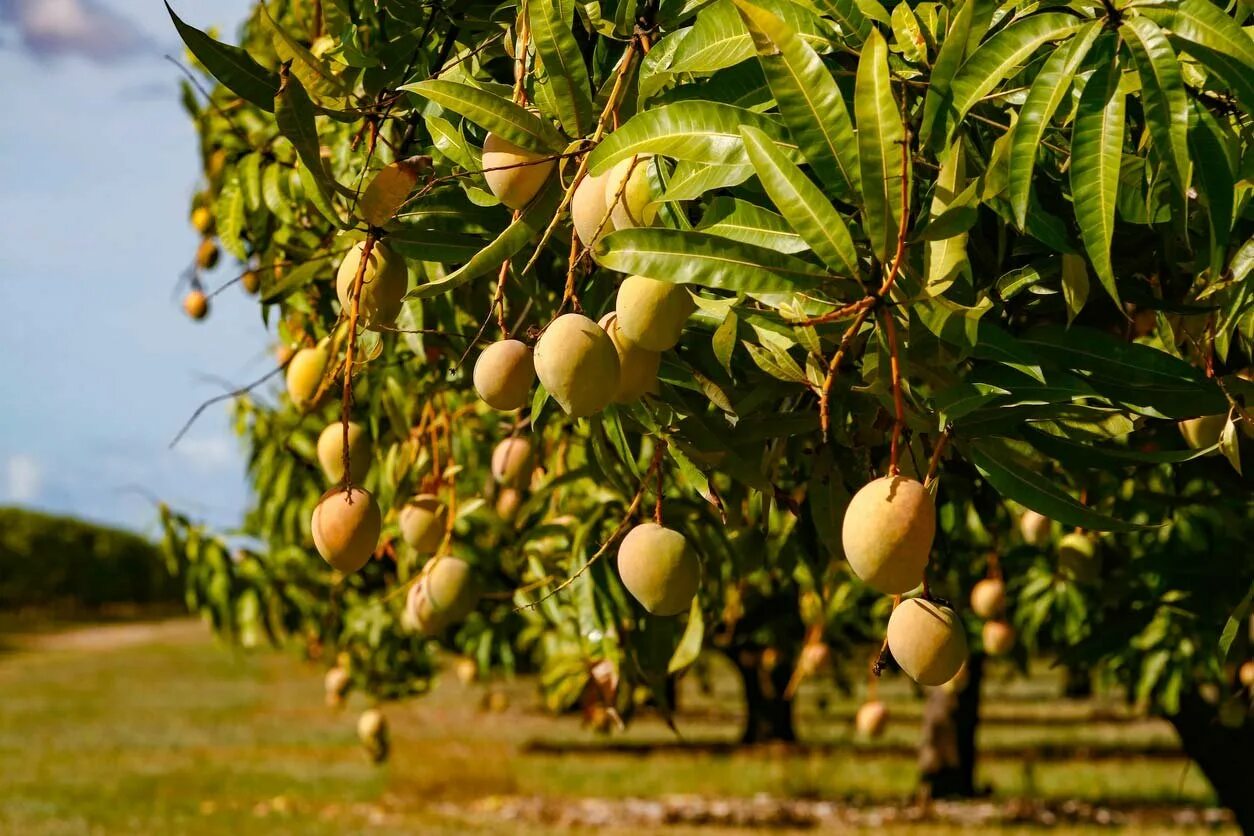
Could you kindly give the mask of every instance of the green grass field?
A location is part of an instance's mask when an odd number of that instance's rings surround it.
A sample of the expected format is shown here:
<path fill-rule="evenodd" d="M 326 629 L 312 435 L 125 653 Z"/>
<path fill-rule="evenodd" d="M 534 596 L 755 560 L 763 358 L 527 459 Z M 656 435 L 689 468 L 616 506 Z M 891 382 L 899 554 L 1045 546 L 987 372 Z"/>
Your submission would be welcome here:
<path fill-rule="evenodd" d="M 643 718 L 624 733 L 605 738 L 584 731 L 576 718 L 554 718 L 541 712 L 532 682 L 463 686 L 448 675 L 429 698 L 387 707 L 394 747 L 391 762 L 379 768 L 370 764 L 356 742 L 354 726 L 360 698 L 338 713 L 323 706 L 320 671 L 287 653 L 245 653 L 219 646 L 194 622 L 187 620 L 8 637 L 0 665 L 0 830 L 16 834 L 127 833 L 548 833 L 572 810 L 580 811 L 566 833 L 641 832 L 639 823 L 617 828 L 631 799 L 666 799 L 667 809 L 689 809 L 689 795 L 721 799 L 766 796 L 835 802 L 831 822 L 891 831 L 912 828 L 875 826 L 876 809 L 891 813 L 912 793 L 917 775 L 909 748 L 916 738 L 920 701 L 896 680 L 880 689 L 895 714 L 882 746 L 851 742 L 849 717 L 858 701 L 815 686 L 805 689 L 798 709 L 800 733 L 809 748 L 724 751 L 698 745 L 685 750 L 656 718 Z M 982 727 L 980 780 L 992 787 L 994 802 L 1017 797 L 1100 802 L 1133 817 L 1146 810 L 1159 812 L 1129 828 L 1138 832 L 1189 832 L 1189 826 L 1170 827 L 1169 808 L 1197 820 L 1213 796 L 1197 770 L 1165 750 L 1175 744 L 1165 724 L 1125 717 L 1106 723 L 1053 722 L 1119 706 L 1056 701 L 1057 684 L 1049 675 L 1012 681 L 994 671 L 986 687 L 986 715 L 1002 719 Z M 734 741 L 739 721 L 735 680 L 716 670 L 710 694 L 687 682 L 681 696 L 680 728 L 686 743 Z M 1114 756 L 1098 757 L 1024 759 L 1036 748 L 1078 746 Z M 479 708 L 489 686 L 508 693 L 510 709 L 492 714 Z M 667 828 L 667 833 L 727 834 L 750 830 L 714 825 Z M 930 825 L 926 832 L 958 832 L 961 824 Z M 1154 757 L 1119 754 L 1154 748 Z M 961 815 L 975 815 L 983 807 L 975 802 Z"/>

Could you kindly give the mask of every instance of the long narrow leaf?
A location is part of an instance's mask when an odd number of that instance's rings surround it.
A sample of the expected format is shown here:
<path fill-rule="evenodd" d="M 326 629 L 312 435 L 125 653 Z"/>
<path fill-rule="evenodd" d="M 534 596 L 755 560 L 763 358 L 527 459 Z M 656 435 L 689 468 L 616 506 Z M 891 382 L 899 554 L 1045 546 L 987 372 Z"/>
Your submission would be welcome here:
<path fill-rule="evenodd" d="M 567 133 L 575 138 L 591 133 L 595 120 L 589 75 L 581 52 L 570 27 L 574 18 L 573 3 L 569 6 L 561 0 L 531 0 L 526 4 L 533 42 L 542 62 L 544 75 L 551 87 L 558 117 Z"/>
<path fill-rule="evenodd" d="M 901 114 L 891 89 L 887 44 L 878 30 L 874 30 L 863 46 L 856 77 L 854 101 L 858 132 L 859 159 L 864 196 L 864 225 L 875 255 L 881 262 L 888 262 L 896 250 L 903 208 L 903 191 L 906 186 L 902 176 L 902 162 L 905 134 Z"/>
<path fill-rule="evenodd" d="M 401 87 L 401 89 L 425 98 L 452 112 L 457 113 L 484 129 L 518 146 L 542 153 L 554 153 L 562 151 L 566 144 L 551 124 L 510 100 L 469 85 L 437 79 L 430 79 Z"/>
<path fill-rule="evenodd" d="M 181 20 L 167 2 L 166 8 L 180 36 L 191 52 L 218 81 L 245 100 L 265 111 L 272 112 L 279 86 L 278 75 L 262 67 L 242 48 L 219 42 Z"/>
<path fill-rule="evenodd" d="M 1082 93 L 1072 134 L 1070 179 L 1075 213 L 1083 243 L 1100 281 L 1117 305 L 1122 306 L 1111 261 L 1111 243 L 1114 231 L 1116 202 L 1124 136 L 1125 114 L 1125 97 L 1119 88 L 1119 71 L 1116 56 L 1094 71 Z"/>
<path fill-rule="evenodd" d="M 1179 63 L 1166 36 L 1156 24 L 1148 18 L 1136 16 L 1125 21 L 1119 29 L 1134 58 L 1141 84 L 1146 124 L 1159 157 L 1165 162 L 1168 173 L 1181 195 L 1187 193 L 1189 156 L 1188 141 L 1188 100 Z"/>

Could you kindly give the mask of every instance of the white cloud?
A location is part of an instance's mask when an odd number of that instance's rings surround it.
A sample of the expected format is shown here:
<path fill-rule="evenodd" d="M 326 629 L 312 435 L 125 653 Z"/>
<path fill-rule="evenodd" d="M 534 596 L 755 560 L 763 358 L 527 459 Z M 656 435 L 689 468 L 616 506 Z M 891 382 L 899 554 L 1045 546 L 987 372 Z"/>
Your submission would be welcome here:
<path fill-rule="evenodd" d="M 5 469 L 5 495 L 6 501 L 17 503 L 31 503 L 41 494 L 43 480 L 43 469 L 38 461 L 32 455 L 18 454 L 8 458 Z"/>
<path fill-rule="evenodd" d="M 100 63 L 108 63 L 129 57 L 143 50 L 149 41 L 132 22 L 105 6 L 98 0 L 0 0 L 0 22 L 14 25 L 23 49 L 36 57 L 47 58 L 64 55 L 76 55 Z"/>
<path fill-rule="evenodd" d="M 194 469 L 201 472 L 208 472 L 237 467 L 241 458 L 235 442 L 232 438 L 218 436 L 216 437 L 184 438 L 175 446 L 174 451 Z"/>

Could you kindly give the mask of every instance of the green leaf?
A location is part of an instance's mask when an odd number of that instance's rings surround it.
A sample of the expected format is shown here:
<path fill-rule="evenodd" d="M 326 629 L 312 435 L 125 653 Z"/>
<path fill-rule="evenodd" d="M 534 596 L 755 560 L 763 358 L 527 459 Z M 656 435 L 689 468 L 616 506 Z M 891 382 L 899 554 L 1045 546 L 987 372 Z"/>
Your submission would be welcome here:
<path fill-rule="evenodd" d="M 816 4 L 822 13 L 836 21 L 840 27 L 842 38 L 850 45 L 856 47 L 863 43 L 870 33 L 871 29 L 871 23 L 854 0 L 816 0 Z"/>
<path fill-rule="evenodd" d="M 263 3 L 259 7 L 262 21 L 271 32 L 275 50 L 281 60 L 290 63 L 290 70 L 302 83 L 306 90 L 319 97 L 341 99 L 348 97 L 350 92 L 342 80 L 332 72 L 328 65 L 293 38 L 275 21 Z"/>
<path fill-rule="evenodd" d="M 1248 617 L 1254 604 L 1254 583 L 1251 583 L 1250 588 L 1229 616 L 1222 631 L 1218 646 L 1222 658 L 1226 660 L 1230 652 L 1231 647 L 1241 630 L 1248 622 Z"/>
<path fill-rule="evenodd" d="M 937 119 L 947 112 L 951 99 L 951 82 L 966 54 L 968 41 L 971 34 L 975 8 L 979 0 L 961 0 L 953 14 L 952 21 L 941 45 L 930 75 L 919 134 L 922 146 L 928 146 Z"/>
<path fill-rule="evenodd" d="M 719 196 L 712 199 L 696 229 L 700 231 L 790 254 L 808 250 L 809 246 L 792 228 L 781 215 L 741 199 Z"/>
<path fill-rule="evenodd" d="M 556 181 L 551 181 L 544 189 L 508 227 L 490 243 L 472 257 L 460 268 L 442 279 L 421 285 L 410 291 L 405 298 L 410 299 L 428 298 L 448 292 L 478 277 L 497 269 L 507 260 L 519 252 L 550 223 L 560 200 L 561 192 Z"/>
<path fill-rule="evenodd" d="M 438 79 L 429 79 L 399 88 L 433 102 L 445 109 L 460 115 L 487 131 L 520 147 L 541 153 L 561 153 L 567 144 L 549 122 L 508 99 L 466 84 Z"/>
<path fill-rule="evenodd" d="M 1121 521 L 1095 511 L 1081 504 L 1057 486 L 1055 481 L 1039 471 L 1039 467 L 1023 457 L 1011 443 L 1001 439 L 982 439 L 970 444 L 971 461 L 992 487 L 1004 496 L 1044 515 L 1066 526 L 1074 526 L 1096 531 L 1133 531 L 1151 527 Z"/>
<path fill-rule="evenodd" d="M 1188 191 L 1189 152 L 1188 143 L 1189 105 L 1179 63 L 1166 36 L 1154 22 L 1144 16 L 1133 16 L 1120 26 L 1120 31 L 1134 58 L 1141 83 L 1142 94 L 1141 99 L 1145 112 L 1145 122 L 1159 156 L 1166 164 L 1168 173 L 1182 196 Z"/>
<path fill-rule="evenodd" d="M 863 46 L 856 77 L 854 103 L 856 115 L 860 170 L 864 196 L 864 225 L 876 258 L 885 264 L 890 261 L 897 247 L 903 208 L 903 193 L 904 189 L 902 159 L 907 150 L 901 114 L 891 88 L 887 44 L 878 30 L 874 30 Z"/>
<path fill-rule="evenodd" d="M 789 222 L 829 268 L 848 277 L 858 277 L 860 270 L 854 244 L 844 219 L 827 200 L 820 189 L 772 143 L 766 135 L 751 127 L 743 127 L 742 132 L 749 157 L 767 193 Z"/>
<path fill-rule="evenodd" d="M 754 45 L 749 33 L 731 0 L 718 0 L 700 11 L 690 32 L 677 46 L 669 68 L 672 73 L 708 73 L 731 67 L 754 56 Z M 757 5 L 781 20 L 803 40 L 815 48 L 828 48 L 833 33 L 825 22 L 802 5 L 788 0 L 759 0 Z"/>
<path fill-rule="evenodd" d="M 905 0 L 901 0 L 893 9 L 891 15 L 891 27 L 895 42 L 899 48 L 903 58 L 913 64 L 927 64 L 928 44 L 917 17 Z"/>
<path fill-rule="evenodd" d="M 816 52 L 779 18 L 743 0 L 737 0 L 737 7 L 753 39 L 758 58 L 789 134 L 817 175 L 845 202 L 858 204 L 861 185 L 857 151 L 852 123 L 842 95 L 833 77 Z"/>
<path fill-rule="evenodd" d="M 930 208 L 931 218 L 924 232 L 927 241 L 925 293 L 933 296 L 942 294 L 952 285 L 957 275 L 965 269 L 969 272 L 969 263 L 967 253 L 968 229 L 975 222 L 977 211 L 975 207 L 961 206 L 950 209 L 950 205 L 957 201 L 965 184 L 965 157 L 960 144 L 955 142 L 940 159 L 940 167 Z M 961 210 L 969 210 L 970 218 L 961 229 L 950 232 L 944 228 L 946 218 Z"/>
<path fill-rule="evenodd" d="M 1100 24 L 1094 22 L 1083 29 L 1066 46 L 1053 52 L 1037 75 L 1019 112 L 1018 119 L 1013 129 L 1009 157 L 1008 183 L 1010 204 L 1020 230 L 1025 228 L 1035 162 L 1046 130 L 1055 112 L 1071 89 L 1073 77 L 1101 30 Z"/>
<path fill-rule="evenodd" d="M 699 596 L 694 596 L 691 606 L 687 624 L 678 644 L 667 665 L 667 674 L 675 674 L 681 672 L 693 664 L 700 655 L 704 639 L 704 621 Z"/>
<path fill-rule="evenodd" d="M 661 201 L 676 201 L 691 200 L 705 197 L 710 191 L 741 184 L 753 176 L 754 172 L 751 165 L 709 165 L 688 161 L 680 161 L 668 179 L 666 190 Z"/>
<path fill-rule="evenodd" d="M 296 77 L 286 72 L 281 75 L 280 87 L 274 101 L 275 119 L 279 132 L 291 142 L 303 164 L 300 170 L 302 181 L 308 191 L 311 185 L 313 193 L 308 195 L 320 212 L 338 226 L 343 224 L 333 204 L 334 185 L 327 173 L 321 155 L 321 146 L 317 130 L 314 107 L 305 90 Z"/>
<path fill-rule="evenodd" d="M 1206 108 L 1196 103 L 1192 104 L 1195 119 L 1188 132 L 1188 141 L 1199 164 L 1195 168 L 1197 190 L 1206 208 L 1210 231 L 1211 252 L 1209 261 L 1213 269 L 1221 270 L 1230 237 L 1235 203 L 1234 185 L 1237 179 L 1230 165 L 1222 128 Z"/>
<path fill-rule="evenodd" d="M 1083 243 L 1099 279 L 1118 307 L 1122 306 L 1111 261 L 1111 243 L 1114 233 L 1115 215 L 1125 124 L 1125 95 L 1120 91 L 1117 55 L 1096 68 L 1081 94 L 1072 135 L 1070 180 L 1075 213 Z"/>
<path fill-rule="evenodd" d="M 1140 451 L 1128 448 L 1091 445 L 1037 430 L 1030 427 L 1023 427 L 1023 435 L 1026 440 L 1045 455 L 1063 462 L 1069 466 L 1087 469 L 1124 469 L 1140 464 L 1178 464 L 1203 457 L 1214 451 L 1215 447 L 1201 449 Z"/>
<path fill-rule="evenodd" d="M 983 321 L 982 316 L 989 308 L 989 304 L 976 308 L 966 308 L 942 297 L 936 297 L 912 306 L 911 314 L 918 317 L 927 329 L 943 341 L 969 352 L 977 358 L 1006 363 L 1040 381 L 1044 381 L 1038 360 L 1030 349 L 1024 347 L 1020 341 L 997 326 Z"/>
<path fill-rule="evenodd" d="M 603 140 L 589 156 L 589 172 L 594 175 L 602 174 L 617 162 L 642 153 L 651 153 L 713 166 L 748 166 L 740 130 L 741 126 L 748 125 L 762 130 L 792 158 L 796 159 L 796 146 L 784 140 L 781 126 L 768 117 L 740 108 L 719 103 L 694 101 L 671 104 L 638 113 Z"/>
<path fill-rule="evenodd" d="M 1074 17 L 1067 14 L 1050 12 L 1033 15 L 1013 23 L 981 45 L 959 69 L 950 86 L 950 100 L 944 114 L 946 129 L 932 138 L 948 145 L 953 131 L 975 104 L 1016 71 L 1042 44 L 1065 37 L 1083 25 Z"/>
<path fill-rule="evenodd" d="M 1085 260 L 1081 256 L 1073 254 L 1062 254 L 1061 280 L 1064 299 L 1067 311 L 1068 323 L 1072 322 L 1086 304 L 1089 294 L 1090 285 Z"/>
<path fill-rule="evenodd" d="M 1176 36 L 1188 42 L 1230 57 L 1244 66 L 1247 72 L 1254 73 L 1254 39 L 1228 14 L 1209 0 L 1185 0 L 1177 5 L 1170 4 L 1160 8 L 1147 7 L 1141 12 L 1170 30 Z"/>
<path fill-rule="evenodd" d="M 657 228 L 633 228 L 614 232 L 600 240 L 594 250 L 595 260 L 605 268 L 679 284 L 691 284 L 737 292 L 758 293 L 791 292 L 810 288 L 832 280 L 818 268 L 786 254 L 702 232 Z"/>
<path fill-rule="evenodd" d="M 738 325 L 738 318 L 733 308 L 729 309 L 726 316 L 715 332 L 712 338 L 712 349 L 720 364 L 730 378 L 734 378 L 731 361 L 737 341 Z"/>
<path fill-rule="evenodd" d="M 595 121 L 590 80 L 581 50 L 570 27 L 573 19 L 573 8 L 560 0 L 529 0 L 526 4 L 533 42 L 542 62 L 544 76 L 551 87 L 556 106 L 556 114 L 567 133 L 573 137 L 581 137 L 592 132 Z"/>
<path fill-rule="evenodd" d="M 216 41 L 201 31 L 183 22 L 175 13 L 167 1 L 166 8 L 180 36 L 191 52 L 218 81 L 245 100 L 267 112 L 273 112 L 280 84 L 278 75 L 262 67 L 243 49 Z"/>
<path fill-rule="evenodd" d="M 241 239 L 245 219 L 243 194 L 238 176 L 233 176 L 225 181 L 218 196 L 214 213 L 218 238 L 223 248 L 238 260 L 245 261 L 247 257 L 247 252 Z"/>

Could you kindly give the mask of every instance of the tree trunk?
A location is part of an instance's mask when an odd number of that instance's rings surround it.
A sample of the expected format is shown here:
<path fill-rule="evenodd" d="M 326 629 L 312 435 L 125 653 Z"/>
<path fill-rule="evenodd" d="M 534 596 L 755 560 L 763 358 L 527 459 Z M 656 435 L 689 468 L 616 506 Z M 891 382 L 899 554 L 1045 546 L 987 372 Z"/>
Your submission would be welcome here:
<path fill-rule="evenodd" d="M 1184 751 L 1200 768 L 1212 785 L 1221 804 L 1232 811 L 1241 830 L 1247 834 L 1254 834 L 1254 722 L 1246 712 L 1242 726 L 1230 727 L 1220 723 L 1218 706 L 1207 703 L 1195 692 L 1191 691 L 1181 696 L 1179 711 L 1168 718 L 1177 731 Z"/>
<path fill-rule="evenodd" d="M 744 688 L 746 711 L 746 721 L 741 743 L 750 744 L 772 742 L 795 742 L 796 737 L 793 725 L 792 701 L 785 698 L 784 694 L 792 672 L 791 660 L 778 659 L 769 671 L 762 666 L 762 651 L 754 649 L 742 649 L 728 653 L 729 657 L 740 673 Z"/>
<path fill-rule="evenodd" d="M 929 797 L 974 797 L 977 793 L 975 784 L 976 740 L 984 658 L 983 654 L 972 654 L 966 664 L 966 683 L 959 690 L 943 686 L 929 689 L 923 713 L 923 737 L 919 753 L 922 791 Z"/>

